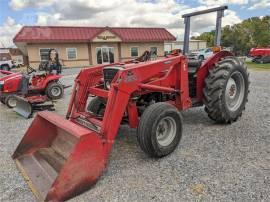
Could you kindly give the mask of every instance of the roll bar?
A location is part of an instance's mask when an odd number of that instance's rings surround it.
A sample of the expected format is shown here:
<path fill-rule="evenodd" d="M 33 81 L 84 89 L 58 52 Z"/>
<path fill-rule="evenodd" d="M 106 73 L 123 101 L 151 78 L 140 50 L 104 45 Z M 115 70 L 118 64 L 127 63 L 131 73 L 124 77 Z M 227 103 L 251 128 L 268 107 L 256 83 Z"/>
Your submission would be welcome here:
<path fill-rule="evenodd" d="M 204 10 L 190 13 L 182 15 L 182 18 L 184 18 L 185 30 L 184 37 L 184 41 L 183 54 L 186 55 L 189 51 L 189 45 L 190 27 L 190 18 L 194 16 L 210 13 L 215 12 L 217 12 L 216 24 L 216 28 L 214 45 L 216 46 L 220 46 L 221 34 L 221 24 L 222 18 L 224 15 L 224 10 L 228 9 L 228 6 L 220 6 L 222 7 L 218 7 Z"/>

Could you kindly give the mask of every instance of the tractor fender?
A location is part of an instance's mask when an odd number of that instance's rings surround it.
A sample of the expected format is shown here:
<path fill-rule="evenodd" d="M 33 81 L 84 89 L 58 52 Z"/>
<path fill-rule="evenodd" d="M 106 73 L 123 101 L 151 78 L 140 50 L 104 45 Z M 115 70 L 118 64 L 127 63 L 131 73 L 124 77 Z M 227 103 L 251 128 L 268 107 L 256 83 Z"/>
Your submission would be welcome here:
<path fill-rule="evenodd" d="M 49 75 L 44 79 L 43 84 L 43 86 L 41 86 L 45 89 L 51 82 L 58 82 L 61 77 L 62 79 L 62 76 L 60 75 Z"/>
<path fill-rule="evenodd" d="M 198 68 L 197 75 L 196 92 L 197 101 L 202 102 L 203 98 L 203 92 L 202 92 L 205 85 L 205 78 L 208 76 L 209 72 L 210 69 L 214 68 L 215 64 L 219 62 L 221 59 L 229 56 L 233 56 L 233 54 L 231 52 L 222 50 L 222 51 L 216 53 L 205 61 L 199 69 Z"/>

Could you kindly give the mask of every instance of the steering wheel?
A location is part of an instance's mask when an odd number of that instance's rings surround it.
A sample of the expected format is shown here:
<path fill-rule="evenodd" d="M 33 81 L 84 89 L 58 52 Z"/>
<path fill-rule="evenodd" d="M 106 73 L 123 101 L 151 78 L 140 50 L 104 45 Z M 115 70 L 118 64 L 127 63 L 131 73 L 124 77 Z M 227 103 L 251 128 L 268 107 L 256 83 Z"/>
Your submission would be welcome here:
<path fill-rule="evenodd" d="M 31 74 L 32 73 L 37 71 L 33 68 L 29 66 L 27 66 L 27 74 Z"/>

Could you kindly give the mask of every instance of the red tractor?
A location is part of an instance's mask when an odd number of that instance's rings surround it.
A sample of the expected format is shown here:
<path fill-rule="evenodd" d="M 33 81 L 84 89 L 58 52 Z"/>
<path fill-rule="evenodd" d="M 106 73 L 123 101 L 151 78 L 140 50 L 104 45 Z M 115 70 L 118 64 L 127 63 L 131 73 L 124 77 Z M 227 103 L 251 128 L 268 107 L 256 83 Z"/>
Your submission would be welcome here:
<path fill-rule="evenodd" d="M 54 113 L 46 111 L 38 113 L 12 156 L 35 194 L 41 201 L 61 201 L 69 199 L 85 191 L 95 184 L 105 170 L 114 141 L 121 124 L 127 124 L 132 128 L 137 128 L 137 140 L 142 150 L 151 157 L 163 157 L 174 151 L 181 140 L 183 123 L 180 111 L 199 106 L 205 105 L 205 110 L 211 119 L 219 123 L 231 123 L 235 121 L 241 116 L 246 104 L 249 90 L 249 76 L 245 64 L 227 51 L 219 51 L 203 63 L 199 61 L 188 60 L 186 56 L 180 53 L 169 54 L 163 59 L 152 61 L 147 56 L 129 62 L 104 65 L 82 69 L 76 79 L 66 116 L 66 119 Z M 218 22 L 227 6 L 185 15 L 186 31 L 188 35 L 190 16 L 216 11 L 218 12 Z M 188 48 L 184 46 L 184 53 L 188 53 Z M 217 35 L 221 26 L 217 26 Z"/>
<path fill-rule="evenodd" d="M 58 60 L 58 55 L 55 51 L 56 57 L 56 62 L 49 62 L 53 60 L 51 58 L 42 69 L 46 73 L 36 73 L 35 74 L 36 70 L 28 66 L 27 69 L 27 73 L 16 73 L 0 70 L 2 74 L 7 75 L 1 78 L 0 79 L 0 98 L 1 102 L 11 108 L 15 108 L 17 106 L 17 102 L 24 102 L 19 98 L 32 98 L 33 103 L 38 102 L 38 103 L 47 101 L 48 100 L 53 100 L 60 99 L 63 95 L 64 91 L 64 87 L 59 81 L 62 76 L 60 75 L 61 71 L 61 66 Z M 49 59 L 51 56 L 55 50 L 51 49 L 49 52 Z M 53 73 L 55 69 L 56 73 Z M 19 109 L 23 111 L 25 109 Z"/>

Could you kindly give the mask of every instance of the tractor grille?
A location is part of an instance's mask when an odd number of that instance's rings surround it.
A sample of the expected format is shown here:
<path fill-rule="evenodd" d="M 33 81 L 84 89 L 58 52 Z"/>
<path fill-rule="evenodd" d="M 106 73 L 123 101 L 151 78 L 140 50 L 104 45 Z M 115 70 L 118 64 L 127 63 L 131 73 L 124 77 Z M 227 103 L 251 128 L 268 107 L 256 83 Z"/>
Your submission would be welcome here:
<path fill-rule="evenodd" d="M 104 87 L 105 89 L 109 89 L 109 87 L 112 81 L 119 70 L 123 69 L 123 67 L 121 66 L 113 66 L 111 67 L 105 67 L 103 70 L 104 83 Z"/>

